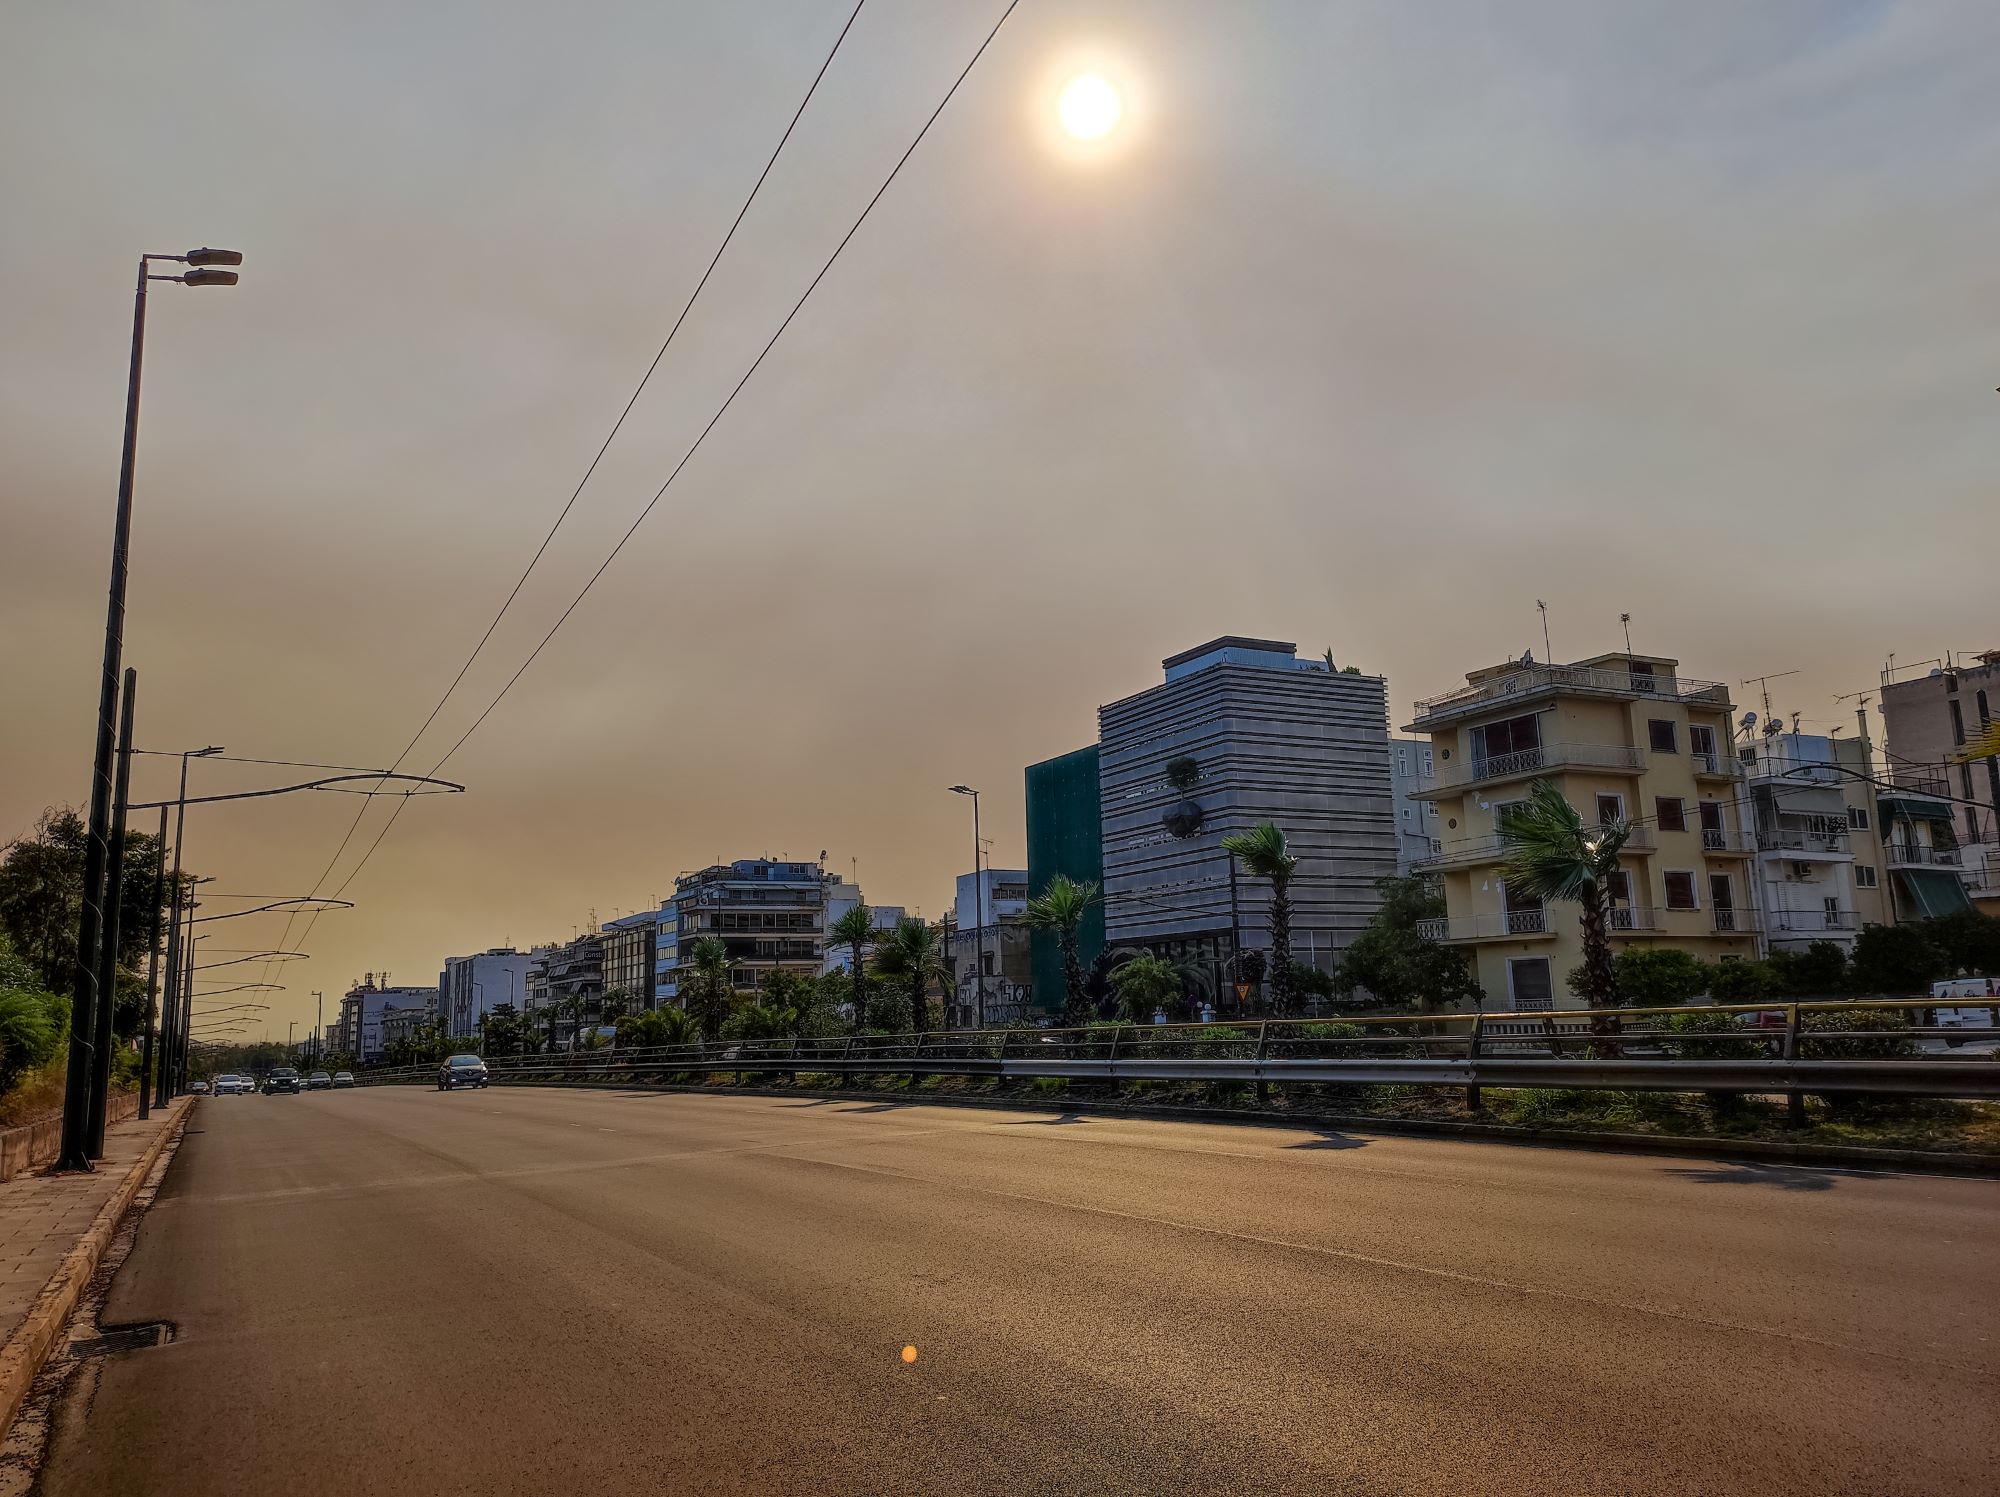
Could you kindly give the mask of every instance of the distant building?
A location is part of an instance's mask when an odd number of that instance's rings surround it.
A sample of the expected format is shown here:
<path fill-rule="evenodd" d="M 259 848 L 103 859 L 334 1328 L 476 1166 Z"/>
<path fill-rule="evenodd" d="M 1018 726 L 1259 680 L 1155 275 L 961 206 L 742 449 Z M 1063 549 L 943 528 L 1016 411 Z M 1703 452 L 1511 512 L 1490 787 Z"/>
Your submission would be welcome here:
<path fill-rule="evenodd" d="M 457 1039 L 475 1038 L 481 1031 L 481 1021 L 488 1010 L 507 1003 L 523 1011 L 527 1000 L 527 978 L 534 957 L 507 947 L 491 949 L 478 955 L 446 958 L 439 982 L 440 1007 L 449 1037 Z"/>
<path fill-rule="evenodd" d="M 660 911 L 647 910 L 607 922 L 602 929 L 602 990 L 605 995 L 624 993 L 627 1013 L 643 1012 L 655 1005 Z"/>
<path fill-rule="evenodd" d="M 711 938 L 722 941 L 729 954 L 729 982 L 733 990 L 746 995 L 756 992 L 765 973 L 780 968 L 810 979 L 822 970 L 826 883 L 818 863 L 765 859 L 741 859 L 681 876 L 676 882 L 676 1001 L 685 1006 L 685 976 L 697 942 Z"/>
<path fill-rule="evenodd" d="M 1508 854 L 1501 828 L 1509 809 L 1525 804 L 1536 781 L 1552 781 L 1587 822 L 1629 822 L 1632 828 L 1611 894 L 1610 931 L 1614 948 L 1675 946 L 1708 961 L 1759 955 L 1753 888 L 1754 826 L 1746 826 L 1728 690 L 1720 683 L 1682 679 L 1673 660 L 1620 653 L 1562 666 L 1512 661 L 1468 673 L 1465 685 L 1417 704 L 1409 732 L 1427 734 L 1435 751 L 1435 780 L 1423 794 L 1438 805 L 1440 851 L 1418 869 L 1440 877 L 1448 915 L 1427 924 L 1424 932 L 1468 952 L 1491 1008 L 1522 1011 L 1581 1006 L 1565 979 L 1583 958 L 1578 906 L 1543 902 L 1511 887 L 1502 872 Z"/>
<path fill-rule="evenodd" d="M 436 1008 L 431 1004 L 401 1006 L 389 1005 L 382 1009 L 379 1021 L 381 1040 L 385 1053 L 399 1042 L 406 1044 L 413 1042 L 432 1027 L 436 1019 Z"/>
<path fill-rule="evenodd" d="M 951 1009 L 945 1020 L 954 1029 L 1022 1022 L 1036 1016 L 1030 933 L 1023 922 L 1029 883 L 1028 870 L 983 869 L 978 875 L 962 874 L 957 877 L 952 930 L 949 943 L 953 973 Z"/>
<path fill-rule="evenodd" d="M 1897 787 L 1933 797 L 1956 797 L 1951 804 L 1955 865 L 1908 865 L 1897 870 L 1898 898 L 1914 908 L 1929 908 L 1948 898 L 1944 879 L 1957 878 L 1975 909 L 2000 916 L 2000 756 L 1988 755 L 1961 763 L 1953 761 L 1972 750 L 2000 713 L 2000 650 L 1989 650 L 1901 682 L 1884 679 L 1878 702 L 1884 725 L 1888 777 Z"/>
<path fill-rule="evenodd" d="M 354 1054 L 361 1063 L 368 1063 L 380 1059 L 386 1046 L 383 1024 L 385 1009 L 435 1010 L 439 990 L 433 987 L 394 987 L 378 982 L 377 974 L 368 973 L 341 998 L 340 1033 L 341 1052 Z"/>
<path fill-rule="evenodd" d="M 1378 882 L 1396 871 L 1398 851 L 1383 677 L 1334 671 L 1324 659 L 1299 659 L 1291 643 L 1227 636 L 1165 659 L 1163 684 L 1099 708 L 1099 769 L 1107 942 L 1114 950 L 1151 951 L 1181 958 L 1203 977 L 1219 1010 L 1234 1006 L 1235 957 L 1245 950 L 1269 955 L 1268 884 L 1241 874 L 1221 845 L 1224 837 L 1271 821 L 1283 831 L 1299 866 L 1291 889 L 1293 959 L 1326 970 L 1381 906 Z"/>
<path fill-rule="evenodd" d="M 1433 748 L 1427 739 L 1393 735 L 1390 742 L 1392 797 L 1398 829 L 1397 874 L 1402 877 L 1411 875 L 1419 863 L 1427 862 L 1439 849 L 1436 804 L 1423 794 L 1433 786 L 1435 777 Z"/>
<path fill-rule="evenodd" d="M 1094 744 L 1025 768 L 1026 831 L 1029 893 L 1039 896 L 1058 875 L 1101 889 L 1104 873 L 1098 746 Z M 1029 942 L 1033 1003 L 1040 1017 L 1061 1012 L 1066 992 L 1058 942 L 1053 932 L 1033 931 Z M 1077 932 L 1078 957 L 1086 973 L 1094 968 L 1105 947 L 1104 905 L 1101 897 L 1089 906 Z"/>
<path fill-rule="evenodd" d="M 604 937 L 601 931 L 588 931 L 566 942 L 536 949 L 530 969 L 530 986 L 537 1008 L 560 1007 L 579 1001 L 583 1008 L 583 1023 L 594 1023 L 604 994 Z M 555 1033 L 558 1044 L 565 1044 L 577 1025 L 573 1012 L 571 1017 L 556 1019 Z"/>
<path fill-rule="evenodd" d="M 824 925 L 828 930 L 852 909 L 866 900 L 858 885 L 836 874 L 827 874 L 824 887 Z M 906 907 L 899 905 L 869 905 L 871 929 L 885 935 L 893 930 L 908 914 Z M 824 942 L 821 969 L 822 973 L 851 972 L 853 957 L 850 947 L 843 943 Z M 869 953 L 864 949 L 864 960 Z"/>

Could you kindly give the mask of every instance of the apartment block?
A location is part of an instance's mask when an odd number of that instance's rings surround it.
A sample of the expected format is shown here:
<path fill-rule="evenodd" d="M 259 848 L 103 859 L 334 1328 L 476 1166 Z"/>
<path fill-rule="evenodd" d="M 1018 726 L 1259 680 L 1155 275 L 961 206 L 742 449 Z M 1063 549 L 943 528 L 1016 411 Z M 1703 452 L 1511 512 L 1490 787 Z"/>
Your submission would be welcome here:
<path fill-rule="evenodd" d="M 808 979 L 819 974 L 822 965 L 827 891 L 820 864 L 762 858 L 715 865 L 677 878 L 673 903 L 676 909 L 678 969 L 675 983 L 684 998 L 686 968 L 696 943 L 709 937 L 721 940 L 729 953 L 729 984 L 737 993 L 754 994 L 767 971 L 784 968 Z"/>
<path fill-rule="evenodd" d="M 531 955 L 506 947 L 492 949 L 476 955 L 446 958 L 440 975 L 439 990 L 440 1012 L 450 1037 L 458 1040 L 479 1035 L 481 1019 L 490 1009 L 506 1003 L 521 1011 L 527 1004 L 528 972 L 534 961 Z"/>
<path fill-rule="evenodd" d="M 1757 849 L 1753 864 L 1760 923 L 1769 950 L 1802 950 L 1815 941 L 1827 941 L 1851 951 L 1859 930 L 1869 924 L 1891 923 L 1893 916 L 1884 881 L 1885 861 L 1874 789 L 1869 783 L 1870 749 L 1866 739 L 1767 731 L 1759 739 L 1747 731 L 1737 756 L 1744 769 L 1745 806 Z"/>
<path fill-rule="evenodd" d="M 1732 703 L 1722 683 L 1681 679 L 1674 659 L 1618 653 L 1564 665 L 1512 662 L 1470 672 L 1463 687 L 1417 703 L 1409 732 L 1426 735 L 1434 750 L 1434 784 L 1417 792 L 1438 807 L 1438 851 L 1416 867 L 1440 880 L 1448 912 L 1425 933 L 1468 952 L 1491 1008 L 1531 1010 L 1581 1006 L 1564 981 L 1582 959 L 1580 912 L 1574 904 L 1545 904 L 1507 887 L 1502 819 L 1541 780 L 1551 780 L 1587 820 L 1632 824 L 1613 892 L 1610 924 L 1614 948 L 1671 945 L 1709 961 L 1759 955 L 1752 886 L 1755 839 L 1741 800 L 1742 769 L 1732 751 Z"/>
<path fill-rule="evenodd" d="M 1973 908 L 2000 917 L 2000 756 L 1990 754 L 1962 762 L 2000 714 L 2000 649 L 1962 658 L 1955 657 L 1921 675 L 1898 681 L 1885 677 L 1879 696 L 1890 781 L 1917 796 L 1926 811 L 1949 806 L 1950 862 L 1906 865 L 1898 869 L 1898 899 L 1920 909 L 1950 898 L 1943 876 L 1958 880 Z"/>
<path fill-rule="evenodd" d="M 660 917 L 658 910 L 647 910 L 607 922 L 602 929 L 602 989 L 605 994 L 624 993 L 628 1012 L 640 1012 L 654 1005 Z"/>
<path fill-rule="evenodd" d="M 1438 835 L 1436 802 L 1423 794 L 1435 781 L 1434 750 L 1427 739 L 1399 736 L 1391 738 L 1391 784 L 1398 839 L 1397 874 L 1407 876 L 1437 853 L 1441 839 Z"/>

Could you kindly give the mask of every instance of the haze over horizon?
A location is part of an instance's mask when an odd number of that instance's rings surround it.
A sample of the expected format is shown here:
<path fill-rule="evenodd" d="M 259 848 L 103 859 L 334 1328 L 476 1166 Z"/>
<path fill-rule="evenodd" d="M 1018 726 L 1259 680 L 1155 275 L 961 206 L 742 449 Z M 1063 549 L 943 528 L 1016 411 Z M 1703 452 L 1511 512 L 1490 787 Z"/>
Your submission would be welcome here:
<path fill-rule="evenodd" d="M 2000 646 L 1991 582 L 1999 428 L 2000 8 L 1969 3 L 1778 3 L 1738 8 L 1434 5 L 1023 3 L 796 323 L 588 600 L 446 771 L 471 793 L 414 803 L 294 965 L 262 1026 L 278 1037 L 365 970 L 429 984 L 445 955 L 548 940 L 668 894 L 676 872 L 741 855 L 827 856 L 878 901 L 941 912 L 972 835 L 957 780 L 981 787 L 996 867 L 1022 863 L 1022 767 L 1092 741 L 1097 706 L 1155 683 L 1162 657 L 1224 632 L 1277 637 L 1388 677 L 1394 721 L 1471 670 L 1543 645 L 1535 599 L 1547 599 L 1557 659 L 1618 648 L 1621 631 L 1762 709 L 1745 677 L 1786 670 L 1775 705 L 1845 731 L 1884 660 Z M 260 6 L 234 0 L 185 14 L 128 4 L 22 12 L 1 65 L 7 279 L 0 286 L 0 597 L 7 628 L 0 840 L 26 832 L 47 805 L 85 803 L 135 256 L 214 243 L 246 253 L 235 290 L 156 288 L 151 305 L 126 662 L 138 668 L 141 746 L 386 766 L 449 683 L 630 395 L 852 4 Z M 426 770 L 493 698 L 694 439 L 999 15 L 1000 4 L 869 0 L 727 258 L 513 612 L 410 763 Z M 305 894 L 354 814 L 349 797 L 302 796 L 191 816 L 188 860 L 226 893 Z M 1081 67 L 1104 68 L 1130 108 L 1100 152 L 1062 147 L 1051 125 L 1056 90 Z M 235 764 L 196 768 L 197 792 L 270 782 Z M 141 761 L 134 796 L 171 794 L 169 760 Z M 374 840 L 378 803 L 331 882 Z"/>

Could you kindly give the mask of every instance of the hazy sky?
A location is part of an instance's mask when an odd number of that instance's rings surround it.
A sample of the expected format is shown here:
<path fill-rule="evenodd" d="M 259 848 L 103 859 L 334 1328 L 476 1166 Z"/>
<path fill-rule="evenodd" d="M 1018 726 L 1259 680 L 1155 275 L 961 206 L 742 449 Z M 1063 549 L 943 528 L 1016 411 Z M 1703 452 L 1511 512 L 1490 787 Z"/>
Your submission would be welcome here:
<path fill-rule="evenodd" d="M 723 856 L 828 853 L 876 899 L 941 911 L 971 838 L 954 780 L 981 785 L 997 863 L 1022 860 L 1021 767 L 1091 740 L 1096 705 L 1155 682 L 1161 657 L 1224 631 L 1283 637 L 1388 676 L 1395 711 L 1541 639 L 1534 599 L 1548 599 L 1558 657 L 1615 648 L 1624 609 L 1636 643 L 1711 679 L 1791 669 L 1778 701 L 1813 722 L 1844 721 L 1885 658 L 2000 645 L 1992 566 L 2000 543 L 2000 8 L 1988 3 L 1067 3 L 1027 0 L 755 380 L 583 607 L 448 769 L 472 793 L 414 804 L 349 891 L 360 908 L 321 919 L 269 1017 L 275 1034 L 368 968 L 428 983 L 445 954 L 552 938 L 670 891 L 673 874 Z M 235 291 L 156 289 L 151 321 L 127 660 L 140 669 L 140 743 L 379 766 L 401 750 L 482 631 L 641 374 L 850 8 L 848 3 L 152 3 L 16 7 L 0 62 L 0 636 L 5 638 L 0 837 L 86 792 L 135 254 L 213 242 L 248 255 Z M 708 419 L 1000 12 L 997 1 L 870 0 L 740 238 L 518 605 L 412 762 L 427 769 L 519 664 Z M 319 794 L 199 813 L 189 857 L 228 893 L 303 894 L 329 858 L 356 802 Z M 1056 89 L 1086 65 L 1123 87 L 1130 114 L 1104 150 L 1064 149 L 1049 127 Z M 245 766 L 213 766 L 198 790 L 271 782 Z M 256 920 L 217 945 L 275 940 L 284 922 Z M 374 837 L 379 804 L 332 882 Z"/>

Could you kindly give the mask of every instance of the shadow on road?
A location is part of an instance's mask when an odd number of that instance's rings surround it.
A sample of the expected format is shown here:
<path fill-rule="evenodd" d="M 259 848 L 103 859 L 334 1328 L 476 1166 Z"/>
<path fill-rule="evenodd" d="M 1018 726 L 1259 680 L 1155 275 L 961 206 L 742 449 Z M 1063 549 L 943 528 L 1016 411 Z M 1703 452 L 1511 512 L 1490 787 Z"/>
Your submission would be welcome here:
<path fill-rule="evenodd" d="M 1315 1130 L 1315 1137 L 1285 1146 L 1288 1150 L 1346 1150 L 1365 1147 L 1370 1140 L 1355 1137 L 1330 1129 Z"/>
<path fill-rule="evenodd" d="M 902 1109 L 913 1104 L 900 1102 L 884 1101 L 862 1106 L 843 1107 L 837 1110 L 845 1114 L 869 1114 L 890 1112 Z"/>
<path fill-rule="evenodd" d="M 1744 1163 L 1704 1169 L 1672 1169 L 1668 1173 L 1697 1183 L 1708 1184 L 1757 1184 L 1794 1192 L 1818 1192 L 1835 1188 L 1836 1176 L 1824 1172 L 1797 1166 Z"/>
<path fill-rule="evenodd" d="M 1008 1120 L 1003 1126 L 1055 1126 L 1084 1123 L 1088 1120 L 1081 1114 L 1072 1110 L 1065 1109 L 1056 1118 L 1032 1118 Z"/>

